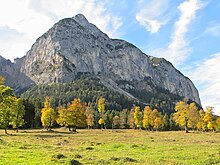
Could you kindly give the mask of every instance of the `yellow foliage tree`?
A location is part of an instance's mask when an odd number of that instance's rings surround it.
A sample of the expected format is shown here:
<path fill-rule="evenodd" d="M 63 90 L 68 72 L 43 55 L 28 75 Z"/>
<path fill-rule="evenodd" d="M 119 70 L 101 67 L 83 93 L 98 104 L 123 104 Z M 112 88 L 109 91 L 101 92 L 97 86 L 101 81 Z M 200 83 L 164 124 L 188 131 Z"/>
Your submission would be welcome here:
<path fill-rule="evenodd" d="M 152 109 L 151 110 L 150 106 L 145 106 L 144 110 L 143 119 L 143 127 L 146 129 L 151 130 L 152 128 L 151 122 L 152 124 L 151 119 L 152 121 L 151 117 Z"/>
<path fill-rule="evenodd" d="M 135 128 L 134 119 L 134 109 L 132 108 L 129 113 L 128 118 L 128 122 L 129 128 L 133 128 L 131 129 Z"/>
<path fill-rule="evenodd" d="M 86 125 L 86 118 L 85 111 L 86 107 L 85 104 L 80 101 L 80 99 L 74 99 L 71 104 L 69 104 L 67 109 L 63 107 L 60 107 L 58 111 L 58 116 L 57 121 L 59 125 L 63 126 L 63 125 L 69 128 L 69 131 L 73 131 L 76 132 L 76 129 L 79 127 L 85 127 Z"/>
<path fill-rule="evenodd" d="M 156 117 L 154 121 L 154 128 L 157 130 L 163 127 L 164 124 L 162 116 L 158 117 Z"/>
<path fill-rule="evenodd" d="M 105 109 L 105 99 L 101 97 L 100 97 L 98 101 L 98 109 L 99 113 L 104 113 Z"/>
<path fill-rule="evenodd" d="M 214 131 L 215 125 L 215 119 L 214 121 L 215 116 L 213 115 L 213 111 L 214 107 L 211 107 L 210 106 L 206 107 L 206 109 L 205 114 L 203 120 L 206 124 L 208 129 L 212 131 Z"/>
<path fill-rule="evenodd" d="M 67 119 L 68 113 L 67 109 L 63 106 L 59 106 L 58 109 L 58 113 L 56 121 L 59 125 L 63 126 L 67 126 Z"/>
<path fill-rule="evenodd" d="M 203 109 L 202 109 L 200 110 L 199 111 L 199 120 L 197 124 L 197 129 L 201 131 L 204 130 L 206 130 L 207 126 L 203 119 L 204 119 L 205 113 Z"/>
<path fill-rule="evenodd" d="M 188 104 L 187 105 L 187 100 L 183 100 L 185 101 L 181 101 L 177 102 L 176 106 L 175 107 L 176 112 L 174 114 L 173 118 L 176 123 L 183 127 L 185 127 L 185 132 L 188 133 L 188 128 L 196 127 L 199 121 L 199 113 L 195 104 L 194 103 Z"/>
<path fill-rule="evenodd" d="M 162 115 L 159 113 L 157 109 L 155 109 L 151 112 L 150 117 L 151 119 L 150 123 L 151 121 L 151 126 L 155 129 L 157 130 L 163 127 L 164 124 Z"/>
<path fill-rule="evenodd" d="M 104 124 L 104 121 L 101 117 L 98 122 L 101 126 L 102 125 Z"/>
<path fill-rule="evenodd" d="M 141 128 L 142 124 L 142 112 L 140 111 L 140 107 L 139 106 L 135 106 L 134 111 L 134 121 L 135 125 L 137 128 Z"/>
<path fill-rule="evenodd" d="M 100 114 L 100 119 L 102 122 L 97 122 L 102 126 L 103 125 L 105 127 L 104 115 L 105 109 L 105 99 L 102 97 L 100 97 L 98 101 L 98 111 Z M 101 124 L 99 123 L 103 123 Z"/>
<path fill-rule="evenodd" d="M 42 108 L 41 113 L 42 113 L 41 118 L 42 125 L 46 128 L 50 130 L 55 121 L 56 117 L 56 114 L 53 108 L 50 107 L 49 97 L 46 97 L 45 100 L 44 104 L 44 108 Z"/>
<path fill-rule="evenodd" d="M 5 78 L 1 76 L 0 77 L 0 85 L 3 85 L 5 80 Z"/>
<path fill-rule="evenodd" d="M 200 115 L 197 107 L 195 103 L 190 103 L 188 112 L 189 120 L 189 124 L 188 122 L 189 127 L 193 129 L 194 130 L 196 129 L 197 125 L 200 120 Z"/>
<path fill-rule="evenodd" d="M 87 107 L 85 113 L 86 117 L 86 121 L 88 128 L 91 128 L 94 124 L 94 117 L 93 110 L 89 107 Z"/>
<path fill-rule="evenodd" d="M 219 131 L 220 131 L 220 117 L 217 117 L 216 122 L 216 130 Z"/>

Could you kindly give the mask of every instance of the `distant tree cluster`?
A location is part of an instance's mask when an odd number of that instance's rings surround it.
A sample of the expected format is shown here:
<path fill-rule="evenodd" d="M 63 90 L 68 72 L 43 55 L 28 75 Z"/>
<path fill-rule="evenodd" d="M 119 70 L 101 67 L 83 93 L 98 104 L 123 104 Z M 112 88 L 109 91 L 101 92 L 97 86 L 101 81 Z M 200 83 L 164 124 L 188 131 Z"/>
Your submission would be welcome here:
<path fill-rule="evenodd" d="M 202 110 L 204 109 L 198 110 L 198 109 L 195 103 L 192 103 L 188 104 L 186 99 L 185 101 L 180 101 L 176 104 L 175 108 L 176 112 L 173 115 L 173 117 L 174 121 L 182 127 L 184 127 L 186 132 L 188 132 L 188 129 L 204 131 L 209 131 L 207 130 L 214 131 L 220 131 L 220 117 L 217 116 L 213 114 L 213 107 L 206 107 L 206 111 Z"/>
<path fill-rule="evenodd" d="M 125 109 L 121 111 L 105 111 L 105 98 L 100 97 L 98 101 L 98 106 L 97 110 L 88 104 L 81 102 L 80 99 L 75 99 L 65 107 L 66 106 L 60 106 L 58 109 L 58 113 L 56 119 L 56 121 L 59 125 L 68 127 L 70 131 L 76 131 L 76 128 L 85 128 L 86 126 L 89 128 L 109 128 L 113 129 L 118 128 L 124 129 L 126 128 L 141 129 L 145 129 L 151 131 L 179 130 L 184 128 L 187 133 L 189 130 L 210 131 L 220 131 L 220 118 L 213 114 L 212 107 L 207 107 L 207 111 L 200 110 L 199 111 L 195 103 L 188 104 L 186 100 L 177 102 L 175 108 L 176 112 L 170 115 L 170 117 L 166 114 L 160 113 L 157 109 L 153 109 L 149 106 L 145 106 L 145 107 L 142 111 L 139 106 L 135 106 L 130 110 Z M 51 127 L 51 119 L 54 123 L 55 120 L 54 117 L 55 115 L 54 110 L 50 110 L 49 102 L 49 98 L 47 97 L 44 104 L 44 108 L 42 110 L 42 124 L 47 127 Z M 46 125 L 43 118 L 47 119 Z M 47 109 L 48 113 L 44 114 Z"/>

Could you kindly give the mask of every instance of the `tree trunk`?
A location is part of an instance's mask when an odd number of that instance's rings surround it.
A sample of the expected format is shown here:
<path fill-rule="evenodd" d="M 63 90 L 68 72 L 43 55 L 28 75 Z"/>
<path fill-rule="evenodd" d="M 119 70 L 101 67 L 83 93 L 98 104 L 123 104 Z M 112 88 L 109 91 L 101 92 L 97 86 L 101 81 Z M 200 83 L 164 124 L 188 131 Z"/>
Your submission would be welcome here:
<path fill-rule="evenodd" d="M 189 133 L 188 128 L 189 127 L 185 126 L 185 133 Z"/>
<path fill-rule="evenodd" d="M 5 134 L 8 134 L 6 126 L 5 128 L 4 131 L 5 129 Z"/>
<path fill-rule="evenodd" d="M 188 128 L 188 121 L 189 120 L 185 119 L 185 133 L 189 133 Z"/>
<path fill-rule="evenodd" d="M 16 129 L 16 133 L 18 133 L 18 126 Z"/>

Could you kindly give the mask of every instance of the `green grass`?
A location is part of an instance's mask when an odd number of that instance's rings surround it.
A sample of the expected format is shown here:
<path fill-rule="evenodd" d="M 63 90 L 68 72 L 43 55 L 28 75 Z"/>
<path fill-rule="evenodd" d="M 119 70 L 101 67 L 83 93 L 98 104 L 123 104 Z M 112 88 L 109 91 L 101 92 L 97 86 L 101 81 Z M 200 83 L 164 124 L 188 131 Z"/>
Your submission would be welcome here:
<path fill-rule="evenodd" d="M 220 134 L 216 133 L 185 133 L 180 131 L 178 132 L 150 132 L 138 130 L 78 130 L 79 133 L 75 134 L 71 134 L 66 129 L 60 128 L 62 129 L 55 129 L 54 132 L 48 132 L 44 130 L 23 130 L 18 133 L 12 131 L 8 131 L 13 135 L 4 135 L 4 131 L 0 129 L 0 164 L 9 165 L 22 164 L 27 165 L 43 165 L 66 164 L 66 165 L 79 163 L 86 164 L 137 164 L 164 164 L 169 165 L 186 164 L 200 165 L 220 164 Z"/>

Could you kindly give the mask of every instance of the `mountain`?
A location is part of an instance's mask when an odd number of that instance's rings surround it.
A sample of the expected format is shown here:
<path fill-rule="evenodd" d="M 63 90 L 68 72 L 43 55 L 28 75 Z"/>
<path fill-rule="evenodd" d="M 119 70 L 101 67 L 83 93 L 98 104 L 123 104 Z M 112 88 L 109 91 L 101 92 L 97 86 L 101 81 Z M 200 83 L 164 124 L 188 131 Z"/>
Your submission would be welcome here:
<path fill-rule="evenodd" d="M 28 89 L 31 85 L 35 84 L 31 79 L 24 74 L 25 73 L 20 72 L 20 64 L 18 63 L 13 63 L 9 60 L 7 60 L 1 56 L 0 57 L 0 75 L 6 78 L 5 83 L 9 86 L 13 87 L 16 93 L 17 90 L 21 91 L 25 91 L 25 89 Z"/>
<path fill-rule="evenodd" d="M 160 97 L 161 101 L 175 97 L 174 102 L 178 99 L 185 98 L 195 102 L 199 105 L 201 105 L 198 92 L 191 80 L 186 77 L 169 62 L 162 58 L 158 58 L 147 55 L 140 51 L 137 47 L 130 43 L 123 40 L 109 38 L 106 34 L 102 32 L 94 25 L 88 22 L 86 18 L 81 13 L 74 17 L 62 19 L 44 34 L 38 38 L 31 48 L 24 57 L 20 59 L 16 59 L 14 63 L 0 57 L 0 65 L 1 66 L 0 74 L 6 77 L 8 85 L 14 88 L 19 89 L 23 92 L 23 90 L 34 85 L 45 85 L 55 83 L 60 83 L 73 82 L 85 75 L 98 81 L 105 87 L 129 98 L 147 104 L 149 103 L 149 97 Z"/>

